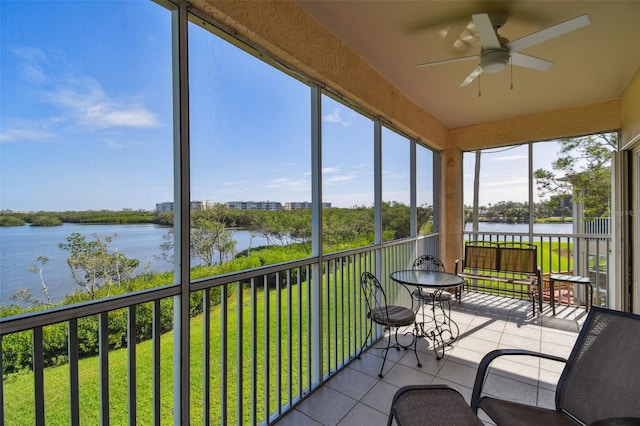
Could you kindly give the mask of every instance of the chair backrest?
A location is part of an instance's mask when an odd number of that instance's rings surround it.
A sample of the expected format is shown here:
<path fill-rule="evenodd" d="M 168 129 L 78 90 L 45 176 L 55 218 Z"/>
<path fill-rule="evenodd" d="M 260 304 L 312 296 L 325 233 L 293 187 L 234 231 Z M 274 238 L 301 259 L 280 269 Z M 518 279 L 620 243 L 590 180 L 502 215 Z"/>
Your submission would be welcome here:
<path fill-rule="evenodd" d="M 469 242 L 465 244 L 465 250 L 464 267 L 467 268 L 483 270 L 491 270 L 493 271 L 498 270 L 498 243 L 479 241 L 477 242 Z"/>
<path fill-rule="evenodd" d="M 579 335 L 558 383 L 556 394 L 556 407 L 587 425 L 599 419 L 614 417 L 640 417 L 640 369 L 637 364 L 640 357 L 640 316 L 596 307 L 592 307 Z"/>
<path fill-rule="evenodd" d="M 538 270 L 537 263 L 537 248 L 535 245 L 527 243 L 499 243 L 499 267 L 501 272 L 521 273 L 530 274 L 537 274 Z"/>
<path fill-rule="evenodd" d="M 445 270 L 444 264 L 437 257 L 430 255 L 422 255 L 415 259 L 412 266 L 412 269 L 417 269 L 431 271 L 440 271 L 444 272 Z"/>
<path fill-rule="evenodd" d="M 377 316 L 382 315 L 388 322 L 388 315 L 386 295 L 382 286 L 376 277 L 371 272 L 362 272 L 360 281 L 362 290 L 364 294 L 367 307 L 367 317 L 370 317 L 372 312 L 376 312 Z"/>

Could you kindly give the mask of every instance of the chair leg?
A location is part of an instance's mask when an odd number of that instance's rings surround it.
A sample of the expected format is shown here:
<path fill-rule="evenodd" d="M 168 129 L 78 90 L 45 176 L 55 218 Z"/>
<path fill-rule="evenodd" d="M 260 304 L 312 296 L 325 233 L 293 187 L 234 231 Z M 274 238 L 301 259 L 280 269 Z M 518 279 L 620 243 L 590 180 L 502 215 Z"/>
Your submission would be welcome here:
<path fill-rule="evenodd" d="M 370 336 L 371 337 L 373 325 L 373 321 L 369 321 L 369 325 L 365 339 L 359 353 L 356 356 L 357 359 L 361 359 L 361 354 L 364 350 L 364 348 L 369 340 Z"/>
<path fill-rule="evenodd" d="M 414 332 L 415 332 L 413 337 L 414 339 L 413 345 L 414 347 L 414 352 L 417 362 L 417 367 L 422 367 L 422 365 L 417 354 L 417 350 L 418 330 L 418 326 L 417 321 L 414 325 Z"/>
<path fill-rule="evenodd" d="M 388 351 L 390 348 L 391 335 L 389 334 L 387 341 L 387 345 L 386 349 L 384 349 L 385 354 L 384 355 L 383 362 L 380 371 L 378 375 L 379 378 L 383 378 L 383 374 L 382 374 L 388 353 Z M 396 330 L 396 342 L 397 340 L 397 328 Z"/>

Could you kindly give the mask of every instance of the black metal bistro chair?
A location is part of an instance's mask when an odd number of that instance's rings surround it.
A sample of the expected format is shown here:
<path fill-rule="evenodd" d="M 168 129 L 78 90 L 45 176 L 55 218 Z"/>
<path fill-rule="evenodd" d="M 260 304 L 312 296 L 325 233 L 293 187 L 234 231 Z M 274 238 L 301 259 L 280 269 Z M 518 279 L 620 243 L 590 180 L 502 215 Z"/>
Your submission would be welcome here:
<path fill-rule="evenodd" d="M 422 255 L 415 259 L 412 265 L 412 269 L 416 269 L 432 271 L 440 271 L 444 272 L 445 268 L 443 262 L 438 258 L 432 255 Z M 443 300 L 445 299 L 449 301 L 453 298 L 450 292 L 443 291 L 441 296 Z M 456 288 L 455 297 L 460 303 L 461 297 L 462 287 Z M 422 290 L 422 293 L 428 293 L 430 292 Z"/>
<path fill-rule="evenodd" d="M 383 371 L 389 349 L 393 348 L 400 350 L 401 348 L 406 350 L 412 348 L 416 357 L 418 367 L 422 366 L 418 357 L 416 348 L 418 327 L 416 321 L 416 314 L 412 309 L 398 305 L 388 304 L 387 297 L 382 286 L 376 277 L 367 271 L 361 274 L 361 285 L 365 298 L 367 306 L 367 317 L 371 320 L 365 341 L 366 343 L 372 335 L 373 323 L 375 323 L 382 326 L 384 331 L 390 331 L 387 340 L 387 346 L 383 349 L 384 353 L 384 358 L 378 377 L 383 378 Z M 404 345 L 399 342 L 398 337 L 399 329 L 408 326 L 413 326 L 413 331 L 404 334 L 411 334 L 411 343 Z M 392 332 L 395 343 L 391 346 Z M 405 286 L 401 285 L 408 292 L 410 297 L 410 292 Z"/>

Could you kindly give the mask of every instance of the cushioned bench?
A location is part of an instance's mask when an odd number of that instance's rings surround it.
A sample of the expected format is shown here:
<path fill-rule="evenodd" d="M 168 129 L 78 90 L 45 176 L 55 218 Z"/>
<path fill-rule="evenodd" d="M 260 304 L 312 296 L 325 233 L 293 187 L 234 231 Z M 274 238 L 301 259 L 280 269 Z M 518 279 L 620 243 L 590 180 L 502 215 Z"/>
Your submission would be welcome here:
<path fill-rule="evenodd" d="M 542 296 L 540 291 L 541 275 L 537 265 L 537 246 L 527 243 L 507 243 L 483 242 L 466 242 L 464 259 L 456 259 L 455 264 L 455 273 L 467 279 L 466 289 L 485 291 L 494 294 L 501 294 L 513 296 L 525 296 L 532 301 L 533 316 L 536 314 L 536 296 L 542 312 Z"/>

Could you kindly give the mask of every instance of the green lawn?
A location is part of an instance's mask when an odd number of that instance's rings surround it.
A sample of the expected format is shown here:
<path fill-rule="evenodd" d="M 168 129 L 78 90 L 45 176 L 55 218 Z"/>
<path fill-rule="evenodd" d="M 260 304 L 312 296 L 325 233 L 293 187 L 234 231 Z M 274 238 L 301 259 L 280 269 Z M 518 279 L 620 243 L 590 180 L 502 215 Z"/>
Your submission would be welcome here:
<path fill-rule="evenodd" d="M 269 323 L 269 411 L 273 412 L 276 408 L 278 361 L 281 368 L 280 382 L 281 402 L 287 403 L 289 384 L 294 397 L 300 394 L 299 377 L 304 389 L 308 387 L 307 372 L 307 328 L 306 313 L 309 308 L 306 297 L 307 282 L 300 284 L 302 296 L 298 298 L 298 285 L 291 285 L 291 305 L 288 304 L 288 288 L 269 291 L 269 319 L 265 320 L 265 293 L 262 288 L 256 290 L 256 347 L 252 348 L 251 331 L 251 291 L 245 287 L 240 301 L 237 293 L 229 295 L 226 306 L 227 316 L 227 370 L 222 369 L 222 305 L 211 307 L 210 344 L 210 411 L 213 425 L 220 423 L 222 408 L 222 381 L 226 371 L 227 389 L 227 423 L 235 423 L 238 416 L 236 402 L 241 389 L 243 401 L 242 424 L 251 423 L 251 411 L 252 391 L 256 399 L 256 422 L 261 422 L 265 417 L 265 323 Z M 5 382 L 5 425 L 30 425 L 34 423 L 33 375 L 28 372 L 8 376 Z M 47 425 L 69 425 L 69 370 L 67 364 L 45 369 L 45 412 Z M 203 349 L 204 315 L 199 315 L 191 319 L 191 380 L 190 395 L 192 424 L 201 424 L 203 405 Z M 128 412 L 127 403 L 127 349 L 109 351 L 110 420 L 112 424 L 126 424 Z M 99 366 L 97 356 L 80 360 L 80 422 L 84 425 L 99 425 Z M 137 419 L 139 424 L 149 424 L 152 417 L 152 340 L 136 344 L 137 372 Z M 173 380 L 174 332 L 169 332 L 161 336 L 161 412 L 162 424 L 173 424 Z M 325 366 L 329 360 L 335 365 L 333 339 L 324 354 Z M 298 304 L 302 310 L 302 341 L 298 340 Z M 257 389 L 251 390 L 253 362 L 255 363 Z M 240 303 L 242 318 L 242 335 L 238 329 L 238 307 Z M 238 384 L 238 359 L 242 360 L 242 380 Z M 323 316 L 334 318 L 333 311 L 325 306 Z M 289 360 L 292 366 L 291 384 L 288 375 Z M 280 306 L 281 322 L 277 322 L 277 306 Z M 290 309 L 291 313 L 291 336 L 288 335 Z M 241 352 L 238 356 L 238 339 L 242 339 Z M 299 353 L 303 361 L 300 369 L 297 362 Z M 334 294 L 332 284 L 327 294 Z M 354 289 L 346 282 L 345 288 Z M 341 283 L 339 292 L 344 295 Z M 337 325 L 340 334 L 343 326 Z M 281 339 L 277 340 L 279 328 Z M 343 302 L 338 301 L 340 310 Z M 255 362 L 251 357 L 255 352 Z"/>
<path fill-rule="evenodd" d="M 298 285 L 291 285 L 291 304 L 289 304 L 289 288 L 269 291 L 269 317 L 265 318 L 265 293 L 262 287 L 256 288 L 256 348 L 252 347 L 251 289 L 244 288 L 240 298 L 237 292 L 228 295 L 226 306 L 227 334 L 223 336 L 223 304 L 211 307 L 210 346 L 210 408 L 213 424 L 221 423 L 223 373 L 227 381 L 227 423 L 235 423 L 238 415 L 236 405 L 238 394 L 242 394 L 242 424 L 251 423 L 252 392 L 255 392 L 257 423 L 265 419 L 265 367 L 269 365 L 269 413 L 275 409 L 277 400 L 278 366 L 281 366 L 280 399 L 283 404 L 287 402 L 289 385 L 294 396 L 300 395 L 299 378 L 303 389 L 308 388 L 307 339 L 307 282 L 301 282 L 300 287 L 302 297 L 298 297 Z M 336 280 L 331 271 L 323 276 L 323 334 L 331 336 L 323 340 L 324 374 L 341 362 L 359 342 L 356 333 L 358 322 L 352 319 L 343 325 L 341 318 L 352 318 L 356 315 L 349 310 L 359 292 L 359 286 L 353 282 L 354 265 L 350 264 L 341 274 L 338 266 Z M 7 376 L 4 381 L 5 425 L 32 425 L 34 420 L 33 376 L 29 371 Z M 69 369 L 66 365 L 45 368 L 45 412 L 47 425 L 69 425 Z M 190 395 L 192 424 L 201 424 L 203 405 L 203 353 L 204 315 L 199 315 L 191 319 L 191 382 Z M 112 424 L 126 424 L 128 412 L 127 401 L 127 349 L 109 351 L 110 419 Z M 97 356 L 80 360 L 80 421 L 82 425 L 99 425 L 99 366 Z M 149 424 L 152 417 L 152 340 L 147 340 L 136 345 L 137 375 L 137 419 L 139 424 Z M 162 424 L 173 424 L 173 379 L 174 333 L 169 332 L 161 336 L 161 412 Z M 539 247 L 538 261 L 543 272 L 548 272 L 550 265 L 571 268 L 572 261 L 570 257 L 571 247 L 566 243 L 543 243 L 545 247 Z M 227 339 L 226 369 L 222 368 L 222 347 L 223 337 Z M 302 311 L 302 338 L 298 339 L 298 306 Z M 252 371 L 255 364 L 256 390 L 252 389 Z M 265 349 L 265 331 L 269 333 L 269 354 Z M 242 314 L 242 333 L 238 327 L 238 313 Z M 242 363 L 242 378 L 238 380 L 239 359 Z M 291 384 L 288 375 L 289 361 L 292 366 Z M 277 321 L 277 306 L 283 322 Z M 299 368 L 297 362 L 299 354 L 303 361 Z M 238 340 L 242 343 L 238 355 Z M 279 329 L 281 340 L 277 339 Z"/>

